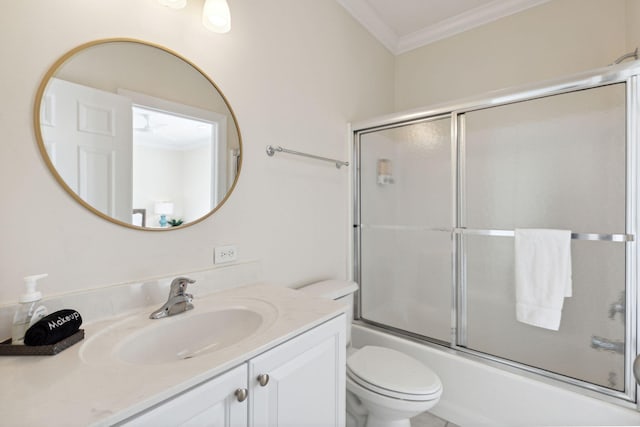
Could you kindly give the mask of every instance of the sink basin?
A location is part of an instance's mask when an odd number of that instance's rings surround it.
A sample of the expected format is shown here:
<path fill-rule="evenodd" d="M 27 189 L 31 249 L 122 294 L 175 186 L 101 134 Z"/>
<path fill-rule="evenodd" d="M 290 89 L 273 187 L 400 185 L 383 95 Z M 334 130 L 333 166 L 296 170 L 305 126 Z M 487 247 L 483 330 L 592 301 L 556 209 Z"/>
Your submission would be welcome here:
<path fill-rule="evenodd" d="M 262 316 L 254 311 L 241 308 L 233 308 L 194 314 L 187 317 L 173 316 L 172 318 L 156 320 L 158 324 L 135 333 L 123 340 L 115 350 L 117 358 L 130 363 L 164 363 L 172 361 L 192 358 L 230 346 L 250 336 L 258 330 L 262 323 Z M 166 320 L 174 320 L 171 324 Z"/>
<path fill-rule="evenodd" d="M 200 300 L 193 310 L 160 319 L 149 319 L 147 311 L 113 321 L 107 321 L 95 326 L 95 330 L 88 330 L 88 337 L 81 346 L 79 354 L 83 362 L 94 365 L 104 365 L 116 362 L 141 365 L 172 363 L 203 357 L 238 344 L 269 328 L 278 316 L 278 310 L 268 302 L 250 298 L 234 299 L 224 300 L 215 299 L 213 304 Z"/>

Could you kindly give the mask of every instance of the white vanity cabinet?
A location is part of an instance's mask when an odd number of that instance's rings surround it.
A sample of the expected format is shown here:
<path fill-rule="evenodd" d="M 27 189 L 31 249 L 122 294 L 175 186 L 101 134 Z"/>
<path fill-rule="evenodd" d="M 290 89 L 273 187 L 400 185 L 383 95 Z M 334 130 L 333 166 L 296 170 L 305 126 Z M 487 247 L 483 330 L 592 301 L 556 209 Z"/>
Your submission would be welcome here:
<path fill-rule="evenodd" d="M 345 373 L 346 353 L 345 334 L 346 320 L 345 315 L 340 315 L 250 359 L 241 365 L 158 405 L 121 424 L 125 426 L 186 426 L 281 427 L 332 426 L 343 427 L 345 423 Z M 247 399 L 242 400 L 244 391 Z"/>
<path fill-rule="evenodd" d="M 248 412 L 247 411 L 248 403 L 246 399 L 241 402 L 236 396 L 236 390 L 246 390 L 247 384 L 247 365 L 243 364 L 215 378 L 182 393 L 177 396 L 166 401 L 119 425 L 130 427 L 166 426 L 203 427 L 243 427 L 247 425 Z"/>
<path fill-rule="evenodd" d="M 248 364 L 249 368 L 249 426 L 254 427 L 272 427 L 345 426 L 345 377 L 346 355 L 345 332 L 346 319 L 342 315 L 318 327 L 250 360 Z"/>

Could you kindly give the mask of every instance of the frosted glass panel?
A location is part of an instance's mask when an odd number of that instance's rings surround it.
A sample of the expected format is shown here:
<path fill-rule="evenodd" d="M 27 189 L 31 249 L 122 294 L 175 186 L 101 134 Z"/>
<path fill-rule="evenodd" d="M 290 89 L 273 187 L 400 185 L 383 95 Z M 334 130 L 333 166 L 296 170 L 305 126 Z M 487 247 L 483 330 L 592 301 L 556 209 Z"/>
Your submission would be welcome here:
<path fill-rule="evenodd" d="M 442 230 L 452 228 L 451 138 L 450 131 L 451 122 L 448 118 L 418 123 L 361 135 L 360 154 L 361 247 L 361 312 L 364 319 L 385 324 L 414 333 L 445 341 L 450 341 L 452 245 L 450 233 Z M 393 182 L 378 183 L 378 163 L 382 158 L 387 160 L 384 172 L 390 171 Z"/>
<path fill-rule="evenodd" d="M 625 234 L 625 85 L 620 84 L 466 113 L 466 211 L 463 217 L 465 227 L 481 229 L 559 228 L 581 233 Z M 560 328 L 557 332 L 516 322 L 514 280 L 514 238 L 504 237 L 464 236 L 467 286 L 467 346 L 476 350 L 618 390 L 624 391 L 624 358 L 622 354 L 592 347 L 592 336 L 601 337 L 624 351 L 624 320 L 621 314 L 609 316 L 609 309 L 625 290 L 625 243 L 572 240 L 573 296 L 565 299 Z"/>
<path fill-rule="evenodd" d="M 467 347 L 475 350 L 618 390 L 624 391 L 624 356 L 619 353 L 593 348 L 591 344 L 593 335 L 618 344 L 620 351 L 624 349 L 625 328 L 623 315 L 619 313 L 609 319 L 609 309 L 625 290 L 625 244 L 608 242 L 572 241 L 573 297 L 565 298 L 559 332 L 543 329 L 516 321 L 513 261 L 513 238 L 502 237 L 465 236 L 467 259 L 467 292 L 468 300 Z"/>
<path fill-rule="evenodd" d="M 607 233 L 623 233 L 625 229 L 625 84 L 609 86 L 576 92 L 472 112 L 466 114 L 466 226 L 472 228 L 556 228 L 571 229 L 576 232 Z"/>
<path fill-rule="evenodd" d="M 451 191 L 451 122 L 449 118 L 419 123 L 365 134 L 361 136 L 360 168 L 361 190 L 361 220 L 364 224 L 415 225 L 437 227 L 451 227 Z M 379 184 L 377 171 L 379 159 L 387 159 L 393 181 L 393 184 Z"/>

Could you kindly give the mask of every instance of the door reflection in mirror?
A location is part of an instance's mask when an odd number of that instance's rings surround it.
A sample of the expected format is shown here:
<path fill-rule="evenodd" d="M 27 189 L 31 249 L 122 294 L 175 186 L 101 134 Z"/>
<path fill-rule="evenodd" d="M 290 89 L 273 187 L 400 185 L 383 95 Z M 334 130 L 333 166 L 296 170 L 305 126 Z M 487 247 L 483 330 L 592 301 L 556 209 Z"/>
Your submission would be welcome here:
<path fill-rule="evenodd" d="M 51 107 L 46 121 L 42 121 L 41 130 L 49 158 L 62 179 L 78 196 L 96 209 L 105 214 L 124 222 L 131 222 L 132 208 L 132 190 L 131 181 L 132 159 L 131 100 L 123 96 L 99 90 L 52 77 L 44 97 Z"/>

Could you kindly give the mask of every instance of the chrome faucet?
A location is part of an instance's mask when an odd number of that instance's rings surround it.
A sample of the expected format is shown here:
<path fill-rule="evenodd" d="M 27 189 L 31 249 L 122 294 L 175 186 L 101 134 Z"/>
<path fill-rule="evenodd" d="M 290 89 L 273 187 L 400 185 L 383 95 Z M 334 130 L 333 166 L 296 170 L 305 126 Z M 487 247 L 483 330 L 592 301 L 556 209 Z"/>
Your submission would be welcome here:
<path fill-rule="evenodd" d="M 169 296 L 167 302 L 160 308 L 152 313 L 149 317 L 152 319 L 157 319 L 166 317 L 181 313 L 194 308 L 192 303 L 193 295 L 185 292 L 188 284 L 194 284 L 195 280 L 185 277 L 178 277 L 172 281 Z"/>

